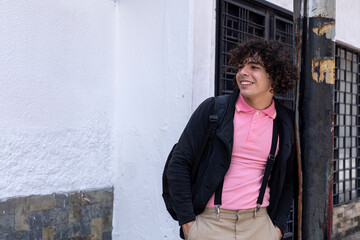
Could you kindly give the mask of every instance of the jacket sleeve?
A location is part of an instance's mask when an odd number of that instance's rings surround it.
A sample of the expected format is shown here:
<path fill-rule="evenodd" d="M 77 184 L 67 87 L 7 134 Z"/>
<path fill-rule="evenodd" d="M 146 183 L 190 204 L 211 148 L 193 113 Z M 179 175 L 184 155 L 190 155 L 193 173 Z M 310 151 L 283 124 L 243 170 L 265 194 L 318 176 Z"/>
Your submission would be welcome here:
<path fill-rule="evenodd" d="M 294 138 L 291 147 L 291 151 L 289 159 L 287 160 L 284 184 L 281 195 L 278 205 L 278 209 L 274 218 L 273 221 L 274 224 L 279 227 L 282 233 L 285 233 L 287 229 L 287 222 L 294 195 L 294 181 L 297 175 L 295 171 L 296 169 L 296 151 L 295 140 Z M 291 124 L 290 131 L 293 131 L 292 134 L 295 134 L 295 132 L 293 124 L 295 120 L 294 117 L 294 112 L 290 110 L 286 109 L 287 114 L 290 119 Z"/>
<path fill-rule="evenodd" d="M 280 228 L 280 229 L 283 234 L 286 232 L 287 226 L 287 222 L 294 194 L 294 178 L 295 150 L 295 145 L 293 145 L 291 150 L 291 154 L 289 159 L 288 159 L 286 167 L 286 171 L 284 185 L 282 190 L 280 199 L 278 204 L 278 208 L 275 216 L 273 220 L 273 223 Z"/>
<path fill-rule="evenodd" d="M 209 98 L 202 103 L 195 111 L 191 117 L 182 134 L 175 149 L 174 149 L 173 154 L 168 166 L 167 175 L 169 186 L 170 194 L 173 200 L 173 207 L 177 215 L 180 226 L 188 222 L 195 220 L 195 217 L 192 199 L 191 186 L 191 170 L 196 158 L 203 138 L 204 138 L 208 124 L 209 115 L 211 114 L 214 104 L 214 98 Z"/>

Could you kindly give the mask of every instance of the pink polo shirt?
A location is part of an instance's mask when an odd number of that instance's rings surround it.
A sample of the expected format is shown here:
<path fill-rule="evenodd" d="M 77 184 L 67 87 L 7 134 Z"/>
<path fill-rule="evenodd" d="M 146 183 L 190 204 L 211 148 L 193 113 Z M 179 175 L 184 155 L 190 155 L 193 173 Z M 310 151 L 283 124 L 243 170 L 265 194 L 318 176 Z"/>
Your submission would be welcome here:
<path fill-rule="evenodd" d="M 221 208 L 234 210 L 255 208 L 257 202 L 267 160 L 271 147 L 273 124 L 273 120 L 276 116 L 274 100 L 269 107 L 263 110 L 257 110 L 247 104 L 240 93 L 235 106 L 236 110 L 234 114 L 234 132 L 233 149 L 230 167 L 225 176 L 222 195 L 222 203 Z M 269 205 L 270 189 L 267 185 L 262 206 L 264 207 Z M 214 194 L 209 201 L 206 207 L 210 208 L 214 208 Z"/>

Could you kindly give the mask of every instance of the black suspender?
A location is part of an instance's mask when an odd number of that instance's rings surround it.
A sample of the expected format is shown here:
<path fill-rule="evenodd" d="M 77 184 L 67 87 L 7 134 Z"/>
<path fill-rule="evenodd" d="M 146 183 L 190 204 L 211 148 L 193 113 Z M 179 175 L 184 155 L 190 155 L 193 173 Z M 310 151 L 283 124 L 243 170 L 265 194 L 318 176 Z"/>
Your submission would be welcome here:
<path fill-rule="evenodd" d="M 262 204 L 266 188 L 270 175 L 275 158 L 276 149 L 278 140 L 278 122 L 276 117 L 273 122 L 272 144 L 271 147 L 270 154 L 269 154 L 265 169 L 264 175 L 258 197 L 256 209 L 255 207 L 254 212 L 254 217 L 255 217 L 257 212 L 260 208 L 261 204 Z"/>

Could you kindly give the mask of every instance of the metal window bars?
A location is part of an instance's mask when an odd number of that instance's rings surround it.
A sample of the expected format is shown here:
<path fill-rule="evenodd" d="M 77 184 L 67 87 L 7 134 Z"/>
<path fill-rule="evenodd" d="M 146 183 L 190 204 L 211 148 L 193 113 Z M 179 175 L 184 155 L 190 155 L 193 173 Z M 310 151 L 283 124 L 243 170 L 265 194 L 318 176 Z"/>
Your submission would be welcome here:
<path fill-rule="evenodd" d="M 334 147 L 333 176 L 333 201 L 334 205 L 340 204 L 354 200 L 360 197 L 360 109 L 360 92 L 359 79 L 360 73 L 359 68 L 360 66 L 359 53 L 337 45 L 336 50 L 335 80 L 334 97 Z"/>

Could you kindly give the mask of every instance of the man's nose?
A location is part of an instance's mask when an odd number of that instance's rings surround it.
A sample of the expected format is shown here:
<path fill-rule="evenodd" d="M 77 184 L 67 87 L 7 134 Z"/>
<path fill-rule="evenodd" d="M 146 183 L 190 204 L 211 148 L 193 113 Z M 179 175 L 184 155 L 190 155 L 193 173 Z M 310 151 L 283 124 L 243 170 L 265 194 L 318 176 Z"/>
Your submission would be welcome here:
<path fill-rule="evenodd" d="M 249 67 L 245 65 L 244 67 L 243 65 L 243 67 L 239 69 L 239 72 L 240 76 L 248 76 L 249 72 Z"/>

